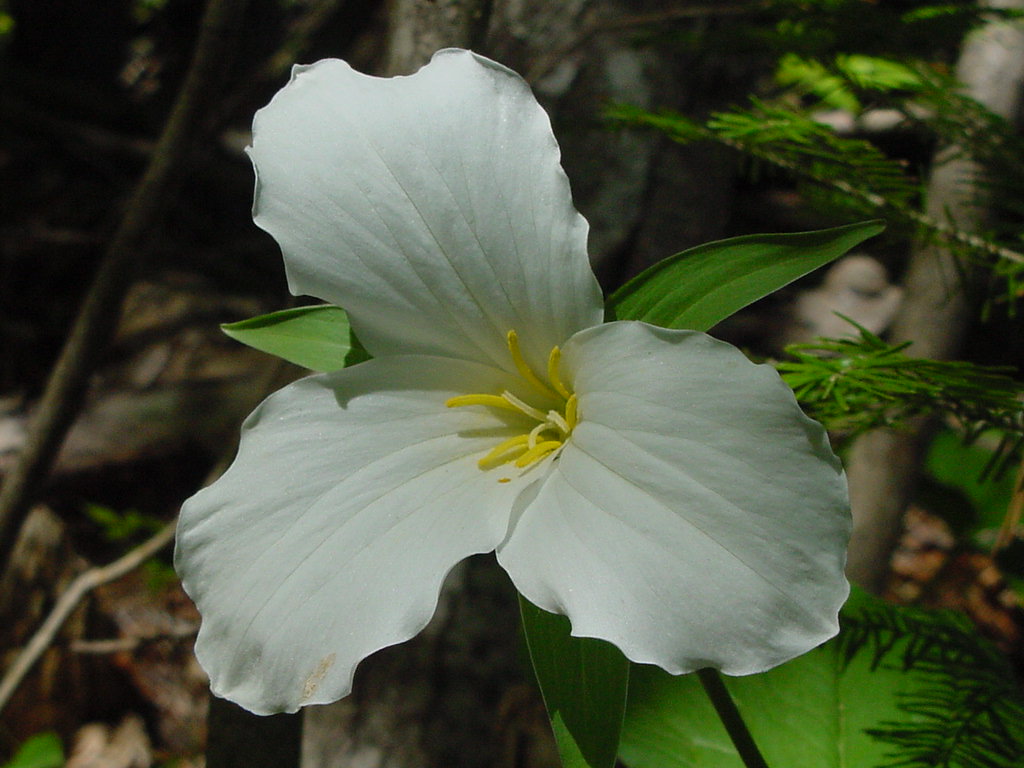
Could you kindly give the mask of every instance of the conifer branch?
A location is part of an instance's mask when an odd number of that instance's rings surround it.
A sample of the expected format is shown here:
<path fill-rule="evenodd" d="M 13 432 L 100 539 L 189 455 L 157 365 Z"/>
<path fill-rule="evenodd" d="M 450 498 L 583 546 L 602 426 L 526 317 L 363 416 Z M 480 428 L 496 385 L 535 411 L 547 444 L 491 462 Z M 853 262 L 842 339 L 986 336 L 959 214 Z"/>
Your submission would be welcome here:
<path fill-rule="evenodd" d="M 615 125 L 654 128 L 680 143 L 712 141 L 841 195 L 861 205 L 863 211 L 897 218 L 915 226 L 937 239 L 982 256 L 1024 267 L 1024 254 L 919 211 L 914 200 L 920 189 L 917 181 L 907 177 L 899 164 L 885 158 L 868 142 L 838 137 L 829 128 L 793 111 L 755 101 L 751 109 L 716 114 L 704 125 L 672 111 L 651 112 L 628 105 L 613 105 L 606 114 Z"/>

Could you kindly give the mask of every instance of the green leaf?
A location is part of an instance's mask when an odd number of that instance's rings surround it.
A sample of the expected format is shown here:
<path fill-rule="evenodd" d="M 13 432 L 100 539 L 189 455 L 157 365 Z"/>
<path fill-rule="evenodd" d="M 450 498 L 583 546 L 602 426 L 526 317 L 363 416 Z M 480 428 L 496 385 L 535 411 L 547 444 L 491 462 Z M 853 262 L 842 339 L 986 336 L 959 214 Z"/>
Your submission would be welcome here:
<path fill-rule="evenodd" d="M 569 619 L 541 610 L 520 596 L 523 626 L 531 659 L 550 718 L 564 768 L 611 768 L 615 763 L 626 703 L 629 663 L 617 648 L 607 642 L 591 638 L 571 637 Z"/>
<path fill-rule="evenodd" d="M 791 51 L 780 58 L 775 76 L 781 85 L 792 86 L 805 93 L 813 93 L 830 107 L 860 113 L 861 104 L 846 82 L 817 60 L 805 58 Z"/>
<path fill-rule="evenodd" d="M 837 68 L 852 82 L 862 89 L 873 89 L 885 91 L 894 90 L 919 90 L 923 79 L 909 67 L 895 60 L 859 54 L 839 54 L 835 59 Z"/>
<path fill-rule="evenodd" d="M 759 675 L 724 679 L 769 766 L 814 766 L 818 768 L 880 768 L 899 765 L 909 768 L 956 767 L 1019 768 L 1018 756 L 1024 753 L 1024 700 L 1004 659 L 952 614 L 895 607 L 856 591 L 843 611 L 840 637 L 786 664 Z M 631 677 L 629 705 L 622 734 L 620 757 L 631 768 L 742 768 L 742 763 L 694 674 L 675 678 L 653 667 L 636 666 Z"/>
<path fill-rule="evenodd" d="M 61 768 L 64 764 L 64 757 L 61 739 L 53 732 L 43 732 L 35 735 L 26 740 L 20 747 L 11 760 L 3 764 L 2 768 Z"/>
<path fill-rule="evenodd" d="M 986 472 L 993 458 L 993 451 L 985 444 L 999 444 L 999 433 L 994 431 L 981 435 L 979 440 L 966 446 L 958 434 L 949 428 L 938 431 L 928 448 L 925 461 L 925 477 L 935 483 L 937 487 L 927 485 L 920 491 L 929 504 L 926 508 L 933 510 L 949 524 L 958 535 L 971 539 L 979 548 L 988 548 L 1005 520 L 1017 482 L 1016 472 L 1006 472 L 997 478 Z M 961 504 L 966 500 L 971 510 L 964 510 Z"/>
<path fill-rule="evenodd" d="M 284 310 L 221 326 L 222 330 L 231 338 L 305 368 L 320 372 L 335 371 L 368 359 L 368 355 L 353 334 L 345 310 L 333 305 L 316 305 Z"/>
<path fill-rule="evenodd" d="M 815 269 L 832 261 L 884 229 L 884 222 L 874 220 L 824 230 L 800 233 L 748 235 L 701 245 L 670 257 L 648 269 L 625 284 L 607 300 L 605 317 L 609 320 L 639 320 L 663 327 L 704 331 L 756 300 L 767 295 Z"/>

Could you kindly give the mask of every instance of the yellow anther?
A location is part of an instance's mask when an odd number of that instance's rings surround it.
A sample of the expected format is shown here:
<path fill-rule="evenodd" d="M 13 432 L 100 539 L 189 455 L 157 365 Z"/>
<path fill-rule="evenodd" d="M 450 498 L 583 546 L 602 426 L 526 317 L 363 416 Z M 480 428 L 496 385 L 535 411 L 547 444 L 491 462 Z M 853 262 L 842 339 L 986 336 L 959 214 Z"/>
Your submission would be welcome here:
<path fill-rule="evenodd" d="M 510 330 L 507 335 L 507 339 L 508 347 L 514 363 L 521 376 L 542 394 L 551 397 L 556 397 L 557 393 L 548 386 L 534 373 L 525 360 L 521 352 L 517 334 L 514 330 Z"/>
<path fill-rule="evenodd" d="M 501 443 L 477 462 L 480 469 L 490 469 L 511 461 L 528 449 L 528 435 L 524 434 L 509 439 Z"/>
<path fill-rule="evenodd" d="M 515 405 L 502 396 L 486 394 L 471 394 L 452 397 L 445 402 L 446 406 L 451 408 L 475 405 L 479 405 L 504 409 L 514 411 L 521 411 Z"/>
<path fill-rule="evenodd" d="M 559 374 L 559 368 L 561 356 L 561 352 L 559 346 L 554 346 L 549 355 L 547 369 L 549 381 L 559 395 L 566 399 L 570 398 L 570 393 L 561 380 Z"/>
<path fill-rule="evenodd" d="M 525 452 L 515 460 L 515 465 L 520 468 L 524 468 L 535 462 L 540 460 L 563 445 L 562 441 L 558 440 L 544 441 L 539 443 Z"/>
<path fill-rule="evenodd" d="M 446 401 L 447 407 L 484 406 L 513 412 L 536 422 L 528 431 L 503 441 L 478 461 L 479 468 L 486 471 L 512 462 L 518 469 L 524 469 L 559 451 L 569 438 L 579 420 L 577 396 L 569 390 L 560 378 L 561 351 L 559 347 L 553 347 L 547 361 L 547 377 L 550 385 L 537 376 L 523 357 L 516 332 L 512 330 L 507 333 L 508 346 L 515 366 L 523 378 L 536 390 L 550 400 L 564 402 L 564 407 L 544 411 L 506 390 L 499 395 L 483 393 L 455 396 Z M 512 482 L 510 477 L 499 477 L 498 483 Z"/>
<path fill-rule="evenodd" d="M 574 392 L 567 400 L 565 408 L 565 419 L 570 431 L 574 429 L 578 421 L 578 402 L 576 394 Z"/>

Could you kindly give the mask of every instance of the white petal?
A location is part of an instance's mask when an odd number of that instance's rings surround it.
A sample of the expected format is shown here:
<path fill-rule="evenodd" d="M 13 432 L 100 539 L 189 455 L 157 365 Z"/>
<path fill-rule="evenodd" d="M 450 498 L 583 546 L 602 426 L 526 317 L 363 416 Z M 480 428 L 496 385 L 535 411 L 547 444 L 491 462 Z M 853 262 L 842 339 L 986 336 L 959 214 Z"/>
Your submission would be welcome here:
<path fill-rule="evenodd" d="M 251 153 L 258 174 L 254 219 L 277 239 L 284 254 L 291 291 L 319 297 L 345 307 L 362 342 L 372 354 L 423 353 L 487 362 L 511 369 L 504 336 L 517 329 L 529 361 L 542 368 L 550 347 L 602 319 L 602 301 L 586 255 L 587 222 L 575 211 L 549 120 L 522 79 L 510 70 L 468 51 L 439 51 L 430 63 L 412 76 L 382 79 L 355 72 L 344 61 L 328 60 L 295 69 L 291 83 L 256 115 Z"/>
<path fill-rule="evenodd" d="M 821 426 L 802 415 L 790 391 L 771 367 L 752 364 L 732 347 L 695 332 L 665 330 L 639 323 L 613 323 L 578 333 L 566 346 L 563 358 L 575 384 L 581 420 L 536 497 L 516 506 L 510 537 L 497 554 L 519 590 L 536 605 L 570 616 L 574 634 L 609 639 L 634 661 L 653 663 L 675 674 L 711 665 L 733 675 L 760 672 L 814 647 L 837 632 L 837 613 L 849 590 L 842 571 L 850 524 L 845 479 Z"/>
<path fill-rule="evenodd" d="M 355 664 L 376 650 L 406 640 L 420 630 L 433 614 L 442 580 L 453 565 L 470 554 L 489 551 L 505 536 L 512 500 L 528 480 L 497 483 L 497 474 L 479 471 L 476 459 L 514 431 L 485 409 L 444 407 L 446 398 L 467 391 L 501 391 L 507 375 L 480 365 L 428 357 L 398 357 L 371 361 L 340 372 L 305 378 L 270 397 L 247 420 L 237 460 L 223 477 L 185 502 L 179 525 L 175 565 L 204 619 L 195 650 L 215 693 L 258 713 L 293 711 L 303 704 L 331 702 L 348 693 Z"/>

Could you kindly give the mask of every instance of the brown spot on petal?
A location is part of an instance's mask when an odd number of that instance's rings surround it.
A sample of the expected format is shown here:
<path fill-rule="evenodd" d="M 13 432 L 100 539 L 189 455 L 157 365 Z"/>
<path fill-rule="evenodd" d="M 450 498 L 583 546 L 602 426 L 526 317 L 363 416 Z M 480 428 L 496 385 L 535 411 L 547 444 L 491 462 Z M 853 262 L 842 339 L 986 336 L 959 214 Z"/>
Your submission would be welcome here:
<path fill-rule="evenodd" d="M 315 693 L 326 674 L 333 665 L 336 658 L 336 654 L 332 653 L 322 659 L 312 673 L 306 678 L 303 688 L 302 699 L 305 701 L 310 699 Z"/>

